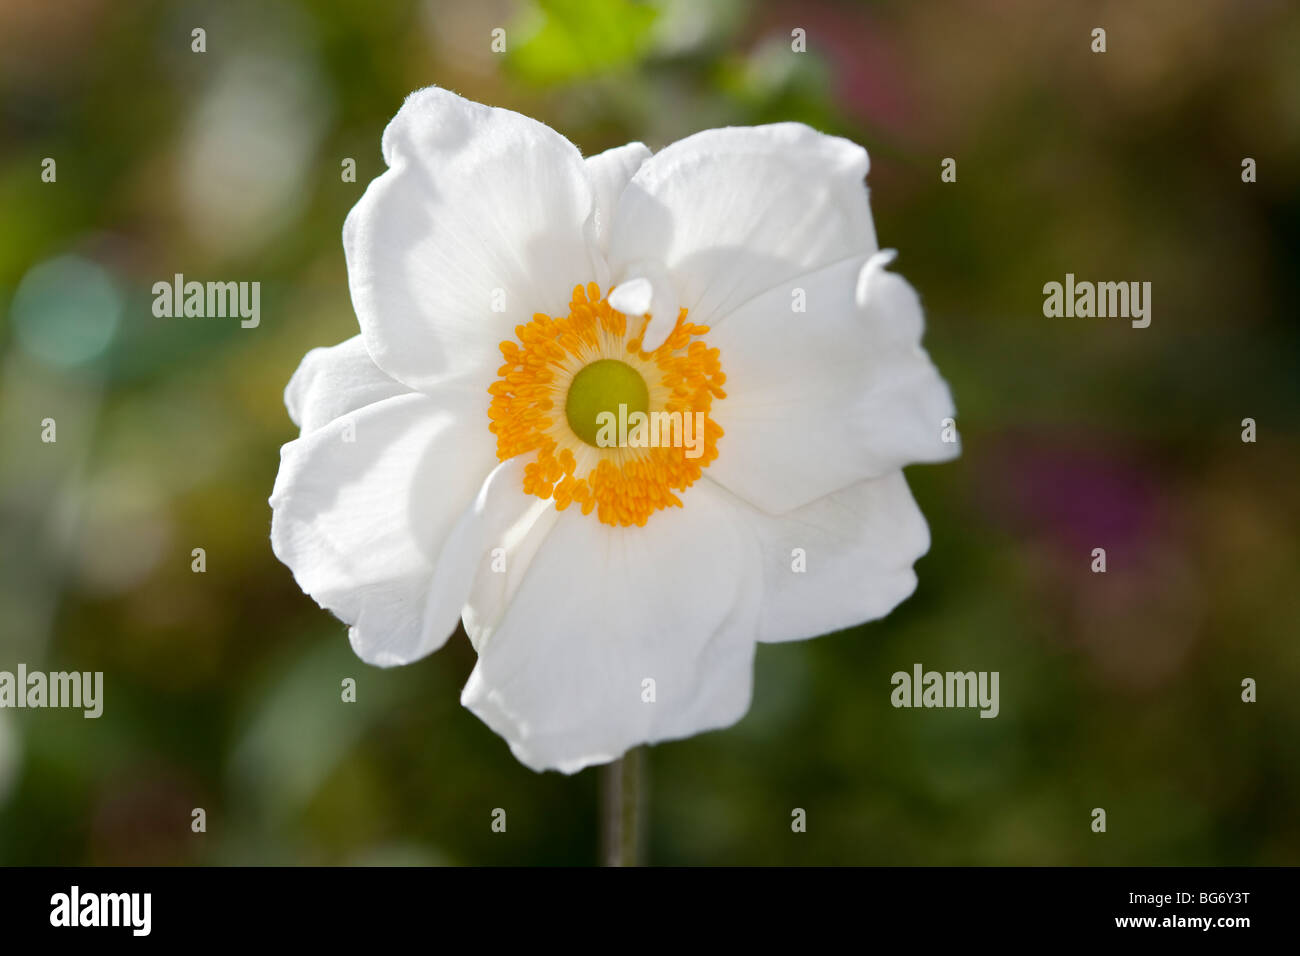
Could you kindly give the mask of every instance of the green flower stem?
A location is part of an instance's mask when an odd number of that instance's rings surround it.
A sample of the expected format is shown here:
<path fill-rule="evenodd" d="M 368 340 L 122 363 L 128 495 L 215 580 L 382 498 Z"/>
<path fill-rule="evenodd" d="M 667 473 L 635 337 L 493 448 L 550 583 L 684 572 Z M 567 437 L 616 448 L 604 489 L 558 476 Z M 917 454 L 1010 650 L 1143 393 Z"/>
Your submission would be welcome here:
<path fill-rule="evenodd" d="M 638 747 L 628 751 L 622 758 L 603 767 L 601 773 L 603 842 L 602 855 L 604 866 L 638 866 L 641 862 L 642 833 L 645 822 L 644 812 L 645 770 L 646 758 L 644 748 Z"/>

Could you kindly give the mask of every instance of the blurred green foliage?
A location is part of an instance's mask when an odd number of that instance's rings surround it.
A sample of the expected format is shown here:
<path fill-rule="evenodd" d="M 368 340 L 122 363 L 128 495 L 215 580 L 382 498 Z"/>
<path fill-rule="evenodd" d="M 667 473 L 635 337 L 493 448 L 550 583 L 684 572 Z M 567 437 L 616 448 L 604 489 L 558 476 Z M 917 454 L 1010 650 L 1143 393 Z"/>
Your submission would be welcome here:
<path fill-rule="evenodd" d="M 634 0 L 610 0 L 604 3 L 592 3 L 587 0 L 542 0 L 518 21 L 525 37 L 511 53 L 509 62 L 520 81 L 539 85 L 572 82 L 635 68 L 649 50 L 650 31 L 658 10 L 652 5 Z M 509 52 L 508 34 L 502 26 L 501 53 Z"/>
<path fill-rule="evenodd" d="M 340 240 L 343 217 L 381 166 L 380 134 L 408 91 L 432 83 L 540 118 L 591 153 L 634 139 L 657 148 L 701 128 L 797 119 L 866 144 L 877 231 L 928 306 L 927 347 L 954 388 L 965 445 L 960 461 L 908 473 L 934 536 L 916 594 L 887 619 L 816 641 L 760 648 L 752 713 L 735 728 L 652 749 L 650 860 L 660 863 L 1271 864 L 1300 862 L 1296 744 L 1300 712 L 1295 264 L 1300 247 L 1300 8 L 1235 2 L 1103 4 L 637 2 L 113 2 L 0 6 L 0 666 L 105 671 L 105 714 L 0 711 L 0 863 L 587 863 L 597 859 L 597 774 L 535 775 L 457 701 L 474 656 L 463 636 L 417 666 L 381 672 L 354 659 L 341 625 L 307 599 L 268 549 L 269 496 L 282 444 L 294 436 L 281 391 L 304 352 L 355 334 Z M 262 325 L 154 319 L 149 286 L 177 274 L 262 281 Z M 1041 287 L 1064 276 L 1153 282 L 1153 325 L 1043 318 Z M 889 676 L 912 667 L 1001 671 L 1001 714 L 891 708 Z M 51 327 L 80 318 L 75 350 L 50 355 Z M 1108 547 L 1109 573 L 1089 574 L 1091 548 Z M 1109 52 L 1089 52 L 1090 29 L 1107 27 Z M 1240 702 L 1241 679 L 1259 680 L 1259 703 Z M 44 417 L 58 419 L 58 443 L 39 443 Z M 957 183 L 939 181 L 941 158 L 957 158 Z M 490 832 L 493 808 L 509 811 L 508 834 Z M 1258 420 L 1258 443 L 1240 442 L 1242 418 Z M 1108 834 L 1088 829 L 1096 806 L 1108 809 Z M 790 832 L 792 808 L 807 809 L 808 833 Z M 358 681 L 357 704 L 339 702 L 345 677 Z M 190 832 L 193 807 L 207 809 L 207 833 Z M 207 573 L 190 572 L 192 548 L 206 548 Z M 1245 156 L 1258 160 L 1258 183 L 1240 181 Z M 57 159 L 57 182 L 40 181 L 43 158 Z M 207 53 L 191 52 L 193 28 L 207 30 Z M 807 53 L 791 52 L 793 29 L 806 31 Z M 357 183 L 340 179 L 346 157 L 357 160 Z"/>

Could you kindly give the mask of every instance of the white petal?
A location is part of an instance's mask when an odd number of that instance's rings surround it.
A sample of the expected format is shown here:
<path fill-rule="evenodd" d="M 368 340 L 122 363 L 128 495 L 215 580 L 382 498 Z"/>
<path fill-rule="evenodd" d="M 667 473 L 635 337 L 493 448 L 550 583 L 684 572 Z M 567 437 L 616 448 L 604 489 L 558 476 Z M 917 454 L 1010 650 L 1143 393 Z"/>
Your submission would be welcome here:
<path fill-rule="evenodd" d="M 929 549 L 929 531 L 900 471 L 883 477 L 861 482 L 778 517 L 753 511 L 752 518 L 762 544 L 764 579 L 759 640 L 780 641 L 813 637 L 884 616 L 914 591 L 916 579 L 912 564 Z"/>
<path fill-rule="evenodd" d="M 906 281 L 870 262 L 865 303 L 855 301 L 863 259 L 846 261 L 777 286 L 735 311 L 706 336 L 710 344 L 719 348 L 727 396 L 713 404 L 711 415 L 725 432 L 718 442 L 718 458 L 709 466 L 708 476 L 765 511 L 778 515 L 867 478 L 885 475 L 909 463 L 942 461 L 959 454 L 959 444 L 943 442 L 944 419 L 955 415 L 950 392 L 919 343 L 923 324 L 919 300 Z M 793 311 L 801 291 L 806 312 Z"/>
<path fill-rule="evenodd" d="M 480 649 L 480 659 L 462 695 L 462 702 L 509 742 L 517 758 L 534 769 L 557 769 L 567 773 L 614 759 L 636 744 L 686 736 L 735 723 L 747 710 L 750 698 L 758 592 L 757 556 L 751 529 L 727 495 L 703 481 L 684 492 L 684 508 L 657 512 L 643 528 L 615 529 L 573 508 L 562 513 L 532 561 L 496 630 Z M 648 680 L 654 681 L 654 703 L 644 701 Z"/>
<path fill-rule="evenodd" d="M 872 286 L 878 277 L 884 273 L 885 268 L 897 258 L 897 250 L 891 249 L 883 249 L 870 256 L 862 267 L 856 282 L 854 300 L 859 307 L 865 306 L 868 300 Z M 919 327 L 915 334 L 920 335 Z"/>
<path fill-rule="evenodd" d="M 537 311 L 565 315 L 574 285 L 594 280 L 597 271 L 586 236 L 596 207 L 593 188 L 578 150 L 555 131 L 519 114 L 476 104 L 441 89 L 429 88 L 410 95 L 383 135 L 383 152 L 390 169 L 372 182 L 345 222 L 344 241 L 353 301 L 370 354 L 389 375 L 421 391 L 452 377 L 486 389 L 501 361 L 497 345 Z"/>
<path fill-rule="evenodd" d="M 653 294 L 653 283 L 647 278 L 642 277 L 629 280 L 618 285 L 609 293 L 609 303 L 613 308 L 627 316 L 641 316 L 650 310 Z"/>
<path fill-rule="evenodd" d="M 522 489 L 524 470 L 530 456 L 518 456 L 500 464 L 487 479 L 472 507 L 465 512 L 447 542 L 447 553 L 458 555 L 458 565 L 471 582 L 462 615 L 467 634 L 475 650 L 481 650 L 518 587 L 537 550 L 555 524 L 558 514 L 552 501 L 525 494 Z"/>
<path fill-rule="evenodd" d="M 458 517 L 471 502 L 495 459 L 495 442 L 487 427 L 487 395 L 445 388 L 437 401 L 417 392 L 391 398 L 353 412 L 286 444 L 270 502 L 273 512 L 271 537 L 274 554 L 290 568 L 302 589 L 348 624 L 352 647 L 363 660 L 383 666 L 407 663 L 439 648 L 454 629 L 470 583 L 466 574 L 459 593 L 442 593 L 432 600 L 434 574 L 445 572 L 443 545 Z"/>
<path fill-rule="evenodd" d="M 802 124 L 784 123 L 767 126 L 711 130 L 683 139 L 645 160 L 626 188 L 615 213 L 609 256 L 612 273 L 619 277 L 629 264 L 642 260 L 658 261 L 673 275 L 682 305 L 690 309 L 690 321 L 709 325 L 774 285 L 846 258 L 873 253 L 877 247 L 864 179 L 869 165 L 866 151 L 849 141 L 819 133 Z"/>
<path fill-rule="evenodd" d="M 607 250 L 615 210 L 625 187 L 644 161 L 650 157 L 650 151 L 643 143 L 633 142 L 589 157 L 585 160 L 587 171 L 594 188 L 596 203 L 596 212 L 593 223 L 595 243 L 602 252 Z"/>
<path fill-rule="evenodd" d="M 358 335 L 335 346 L 315 348 L 308 352 L 291 378 L 285 390 L 285 403 L 292 421 L 300 427 L 303 433 L 312 431 L 343 415 L 379 401 L 410 392 L 408 388 L 385 374 L 374 364 L 365 348 L 362 338 Z"/>
<path fill-rule="evenodd" d="M 660 346 L 674 328 L 679 311 L 679 297 L 674 280 L 658 262 L 639 261 L 622 268 L 620 284 L 615 287 L 609 297 L 610 304 L 619 311 L 630 317 L 639 317 L 649 313 L 651 317 L 642 335 L 641 349 L 652 351 Z"/>

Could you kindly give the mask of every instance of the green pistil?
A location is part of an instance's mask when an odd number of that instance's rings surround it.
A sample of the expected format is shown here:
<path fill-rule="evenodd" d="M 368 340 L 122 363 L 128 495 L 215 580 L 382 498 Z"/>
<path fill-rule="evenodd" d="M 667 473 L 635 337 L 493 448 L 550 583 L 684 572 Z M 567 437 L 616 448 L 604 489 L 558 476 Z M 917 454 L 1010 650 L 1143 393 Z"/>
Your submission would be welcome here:
<path fill-rule="evenodd" d="M 600 413 L 609 412 L 617 418 L 620 405 L 625 405 L 628 416 L 636 411 L 647 412 L 649 405 L 648 388 L 642 376 L 628 364 L 614 359 L 602 359 L 587 365 L 574 376 L 566 398 L 565 413 L 569 425 L 578 438 L 596 448 Z"/>

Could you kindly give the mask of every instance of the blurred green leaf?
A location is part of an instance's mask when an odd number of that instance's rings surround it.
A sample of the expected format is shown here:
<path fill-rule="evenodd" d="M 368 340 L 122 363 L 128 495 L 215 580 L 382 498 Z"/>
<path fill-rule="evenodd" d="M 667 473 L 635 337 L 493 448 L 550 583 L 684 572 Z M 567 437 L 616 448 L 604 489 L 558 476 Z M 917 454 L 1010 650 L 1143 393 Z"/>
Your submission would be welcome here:
<path fill-rule="evenodd" d="M 649 48 L 650 33 L 659 12 L 653 6 L 633 0 L 541 0 L 523 14 L 513 31 L 527 36 L 516 48 L 507 48 L 511 65 L 522 80 L 540 84 L 563 83 L 629 67 L 639 61 Z"/>

